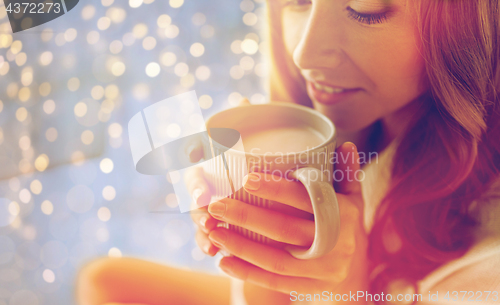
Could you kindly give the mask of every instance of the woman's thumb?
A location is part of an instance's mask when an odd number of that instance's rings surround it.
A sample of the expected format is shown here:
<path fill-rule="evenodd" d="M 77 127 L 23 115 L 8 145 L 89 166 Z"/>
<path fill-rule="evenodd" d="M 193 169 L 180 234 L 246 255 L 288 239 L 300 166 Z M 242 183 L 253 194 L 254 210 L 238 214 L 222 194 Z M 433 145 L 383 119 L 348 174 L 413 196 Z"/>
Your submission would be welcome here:
<path fill-rule="evenodd" d="M 360 177 L 362 174 L 360 167 L 359 160 L 359 155 L 356 147 L 354 143 L 349 142 L 345 142 L 336 150 L 337 156 L 337 163 L 336 169 L 334 173 L 334 178 L 336 183 L 336 192 L 344 194 L 357 193 L 361 193 Z"/>

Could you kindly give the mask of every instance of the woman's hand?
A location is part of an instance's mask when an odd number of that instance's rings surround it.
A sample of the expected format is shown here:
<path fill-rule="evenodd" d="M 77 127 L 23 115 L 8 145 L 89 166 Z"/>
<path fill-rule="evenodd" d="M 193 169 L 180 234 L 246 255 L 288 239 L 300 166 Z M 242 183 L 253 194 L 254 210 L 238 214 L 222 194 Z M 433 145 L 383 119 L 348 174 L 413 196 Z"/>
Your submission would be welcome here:
<path fill-rule="evenodd" d="M 234 255 L 233 257 L 224 257 L 219 265 L 222 270 L 232 276 L 266 288 L 288 294 L 292 291 L 305 294 L 320 293 L 324 291 L 334 292 L 363 291 L 367 288 L 367 264 L 366 251 L 367 239 L 363 224 L 363 203 L 360 183 L 353 175 L 359 168 L 357 151 L 353 143 L 344 143 L 338 150 L 339 154 L 355 153 L 355 158 L 348 158 L 348 163 L 338 164 L 337 169 L 343 170 L 345 179 L 336 185 L 341 221 L 341 229 L 337 244 L 331 252 L 317 259 L 303 260 L 294 258 L 287 251 L 252 241 L 232 231 L 222 228 L 216 228 L 210 232 L 208 237 L 214 245 Z M 277 241 L 294 245 L 309 247 L 314 239 L 314 221 L 299 218 L 251 205 L 229 198 L 225 198 L 209 205 L 208 211 L 215 219 L 233 224 L 261 234 Z M 244 187 L 248 192 L 264 198 L 283 203 L 308 212 L 313 213 L 308 193 L 302 183 L 263 173 L 250 173 Z M 349 162 L 354 159 L 356 163 Z"/>
<path fill-rule="evenodd" d="M 216 228 L 218 221 L 209 214 L 207 210 L 207 206 L 211 199 L 211 195 L 209 186 L 205 178 L 203 168 L 194 166 L 186 172 L 185 182 L 189 191 L 193 198 L 193 203 L 195 207 L 191 212 L 192 219 L 197 226 L 198 227 L 195 238 L 198 245 L 204 253 L 213 256 L 220 250 L 212 244 L 208 237 L 209 232 L 215 228 Z M 187 149 L 187 153 L 192 163 L 199 161 L 203 156 L 203 148 L 201 143 L 194 143 Z M 251 104 L 247 98 L 243 98 L 238 105 L 239 106 Z"/>
<path fill-rule="evenodd" d="M 193 199 L 193 207 L 190 212 L 192 219 L 197 226 L 197 229 L 195 239 L 198 245 L 202 251 L 210 256 L 213 256 L 220 250 L 209 241 L 208 235 L 217 225 L 218 221 L 209 214 L 207 210 L 207 206 L 210 202 L 211 198 L 210 188 L 204 177 L 204 173 L 203 168 L 195 166 L 189 169 L 186 173 L 185 180 L 189 191 L 192 195 Z"/>

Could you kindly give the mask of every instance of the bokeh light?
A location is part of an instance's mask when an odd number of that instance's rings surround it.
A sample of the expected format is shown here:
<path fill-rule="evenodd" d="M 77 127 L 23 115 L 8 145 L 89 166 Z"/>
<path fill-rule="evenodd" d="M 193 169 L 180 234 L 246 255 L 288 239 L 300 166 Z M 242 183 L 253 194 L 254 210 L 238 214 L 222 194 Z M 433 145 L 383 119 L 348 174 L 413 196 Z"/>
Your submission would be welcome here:
<path fill-rule="evenodd" d="M 169 3 L 172 8 L 178 8 L 182 6 L 184 2 L 184 0 L 169 0 Z"/>
<path fill-rule="evenodd" d="M 29 203 L 32 197 L 30 191 L 28 189 L 24 188 L 25 189 L 21 189 L 19 193 L 19 200 L 24 203 Z"/>
<path fill-rule="evenodd" d="M 53 59 L 53 55 L 52 52 L 48 51 L 44 51 L 40 56 L 40 57 L 39 61 L 42 66 L 46 66 L 50 64 L 51 63 Z"/>
<path fill-rule="evenodd" d="M 97 22 L 97 26 L 99 30 L 103 31 L 109 28 L 111 24 L 111 19 L 107 17 L 101 17 Z"/>
<path fill-rule="evenodd" d="M 90 130 L 84 130 L 81 135 L 81 139 L 82 143 L 86 145 L 90 145 L 94 140 L 94 135 L 92 131 Z"/>
<path fill-rule="evenodd" d="M 95 86 L 94 86 L 91 91 L 91 95 L 93 99 L 98 100 L 102 99 L 104 95 L 104 91 L 105 92 L 103 87 L 99 85 Z"/>
<path fill-rule="evenodd" d="M 207 109 L 211 107 L 213 103 L 213 99 L 208 95 L 201 95 L 199 99 L 199 104 L 202 109 Z"/>
<path fill-rule="evenodd" d="M 55 102 L 52 100 L 46 100 L 43 105 L 43 109 L 46 114 L 51 114 L 55 111 L 56 107 Z"/>
<path fill-rule="evenodd" d="M 129 3 L 130 7 L 135 8 L 137 8 L 143 4 L 143 0 L 129 0 Z"/>
<path fill-rule="evenodd" d="M 27 117 L 28 116 L 28 112 L 25 107 L 19 107 L 16 112 L 16 114 L 15 114 L 18 121 L 23 122 Z"/>
<path fill-rule="evenodd" d="M 87 20 L 88 20 L 94 17 L 96 11 L 94 6 L 92 5 L 87 5 L 82 9 L 81 13 L 82 19 Z"/>
<path fill-rule="evenodd" d="M 116 196 L 116 191 L 114 187 L 112 186 L 106 186 L 102 191 L 102 195 L 104 199 L 108 201 L 112 201 Z"/>
<path fill-rule="evenodd" d="M 252 39 L 245 39 L 245 40 L 241 42 L 241 50 L 247 54 L 251 54 L 250 55 L 254 54 L 258 51 L 259 47 L 258 43 L 254 40 Z"/>
<path fill-rule="evenodd" d="M 113 162 L 112 160 L 108 158 L 105 158 L 101 160 L 100 165 L 99 165 L 102 172 L 107 174 L 111 172 L 113 170 L 114 166 Z"/>
<path fill-rule="evenodd" d="M 42 172 L 48 167 L 49 163 L 49 158 L 46 154 L 42 154 L 38 156 L 35 161 L 35 167 L 38 171 Z"/>
<path fill-rule="evenodd" d="M 210 77 L 211 73 L 210 68 L 206 66 L 201 66 L 197 68 L 195 74 L 197 79 L 202 80 L 200 81 L 204 81 L 206 80 Z"/>
<path fill-rule="evenodd" d="M 199 57 L 202 56 L 205 50 L 203 44 L 199 43 L 195 43 L 191 45 L 190 50 L 191 55 L 195 57 Z"/>
<path fill-rule="evenodd" d="M 87 106 L 84 102 L 80 102 L 76 104 L 74 108 L 74 112 L 77 117 L 84 117 L 87 112 Z"/>
<path fill-rule="evenodd" d="M 164 33 L 164 34 L 167 38 L 171 38 L 172 39 L 178 36 L 179 34 L 179 28 L 175 25 L 169 25 L 165 28 Z"/>
<path fill-rule="evenodd" d="M 70 91 L 77 91 L 79 89 L 80 85 L 80 81 L 77 77 L 73 77 L 68 80 L 67 86 Z"/>
<path fill-rule="evenodd" d="M 51 215 L 53 212 L 54 208 L 52 203 L 48 200 L 44 200 L 41 205 L 41 207 L 40 207 L 42 212 L 47 215 Z"/>
<path fill-rule="evenodd" d="M 132 33 L 135 38 L 138 39 L 145 37 L 148 32 L 148 26 L 142 23 L 138 23 L 140 24 L 136 24 L 133 28 Z"/>
<path fill-rule="evenodd" d="M 77 35 L 77 30 L 73 28 L 70 28 L 66 30 L 64 34 L 64 37 L 67 42 L 70 42 L 76 39 Z"/>
<path fill-rule="evenodd" d="M 166 14 L 163 14 L 159 16 L 157 20 L 157 24 L 159 28 L 165 28 L 171 24 L 172 20 L 170 16 Z"/>
<path fill-rule="evenodd" d="M 114 40 L 114 41 L 110 43 L 109 49 L 112 54 L 117 54 L 121 52 L 123 48 L 123 44 L 122 42 L 118 40 Z"/>
<path fill-rule="evenodd" d="M 189 72 L 189 67 L 186 63 L 182 62 L 176 64 L 174 70 L 175 74 L 180 77 L 187 75 Z"/>
<path fill-rule="evenodd" d="M 55 280 L 55 275 L 53 271 L 49 269 L 45 269 L 43 272 L 43 279 L 48 283 L 53 283 Z"/>
<path fill-rule="evenodd" d="M 108 132 L 110 136 L 110 137 L 115 138 L 119 138 L 121 135 L 123 130 L 122 126 L 118 123 L 111 123 L 108 128 Z"/>
<path fill-rule="evenodd" d="M 120 76 L 123 75 L 126 69 L 126 67 L 124 63 L 120 61 L 114 62 L 111 68 L 112 74 L 116 76 Z"/>
<path fill-rule="evenodd" d="M 114 0 L 101 0 L 101 4 L 105 7 L 111 6 L 114 2 Z"/>
<path fill-rule="evenodd" d="M 99 220 L 105 222 L 109 221 L 111 217 L 111 213 L 109 209 L 106 207 L 100 207 L 97 213 Z"/>
<path fill-rule="evenodd" d="M 32 193 L 37 195 L 41 193 L 43 188 L 42 184 L 41 183 L 37 178 L 30 183 L 30 189 Z"/>
<path fill-rule="evenodd" d="M 145 70 L 147 75 L 150 77 L 154 77 L 158 76 L 161 71 L 161 68 L 159 64 L 155 62 L 152 62 L 147 65 Z"/>
<path fill-rule="evenodd" d="M 151 36 L 147 36 L 149 37 L 144 38 L 142 45 L 144 49 L 149 51 L 154 49 L 157 43 L 155 38 Z"/>
<path fill-rule="evenodd" d="M 122 257 L 122 252 L 117 248 L 115 247 L 113 247 L 109 249 L 108 254 L 109 257 L 118 257 L 116 258 Z"/>
<path fill-rule="evenodd" d="M 39 92 L 41 96 L 48 96 L 50 93 L 52 88 L 49 82 L 45 82 L 41 84 L 40 84 L 39 88 Z"/>

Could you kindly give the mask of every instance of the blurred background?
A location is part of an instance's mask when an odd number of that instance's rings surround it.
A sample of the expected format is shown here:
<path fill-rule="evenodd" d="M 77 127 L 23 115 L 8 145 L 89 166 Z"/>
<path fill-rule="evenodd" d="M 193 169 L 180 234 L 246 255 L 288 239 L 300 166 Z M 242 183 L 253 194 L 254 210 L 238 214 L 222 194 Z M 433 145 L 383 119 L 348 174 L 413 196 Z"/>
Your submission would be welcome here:
<path fill-rule="evenodd" d="M 135 171 L 128 141 L 127 128 L 128 120 L 141 109 L 169 97 L 192 90 L 196 91 L 205 119 L 215 112 L 236 105 L 242 97 L 248 97 L 252 103 L 264 103 L 266 94 L 265 80 L 267 65 L 260 56 L 266 52 L 265 6 L 262 0 L 83 0 L 64 16 L 22 32 L 12 33 L 4 5 L 0 0 L 0 305 L 75 304 L 73 293 L 75 275 L 81 266 L 96 256 L 134 256 L 184 268 L 216 273 L 218 259 L 205 256 L 194 242 L 195 227 L 188 214 L 180 214 L 172 187 L 165 176 L 144 176 Z"/>

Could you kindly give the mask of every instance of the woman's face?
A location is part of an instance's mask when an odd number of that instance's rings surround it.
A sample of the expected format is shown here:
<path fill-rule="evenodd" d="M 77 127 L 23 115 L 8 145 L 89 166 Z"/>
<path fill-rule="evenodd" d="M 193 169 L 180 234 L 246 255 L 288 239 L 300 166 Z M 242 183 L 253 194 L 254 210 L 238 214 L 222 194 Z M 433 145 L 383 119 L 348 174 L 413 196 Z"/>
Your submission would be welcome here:
<path fill-rule="evenodd" d="M 308 94 L 313 101 L 314 107 L 329 117 L 340 131 L 354 132 L 370 125 L 379 119 L 389 119 L 400 109 L 411 102 L 425 91 L 425 71 L 423 59 L 419 52 L 420 44 L 413 14 L 406 6 L 406 0 L 273 0 L 283 2 L 282 20 L 284 40 L 288 52 L 306 80 Z"/>

